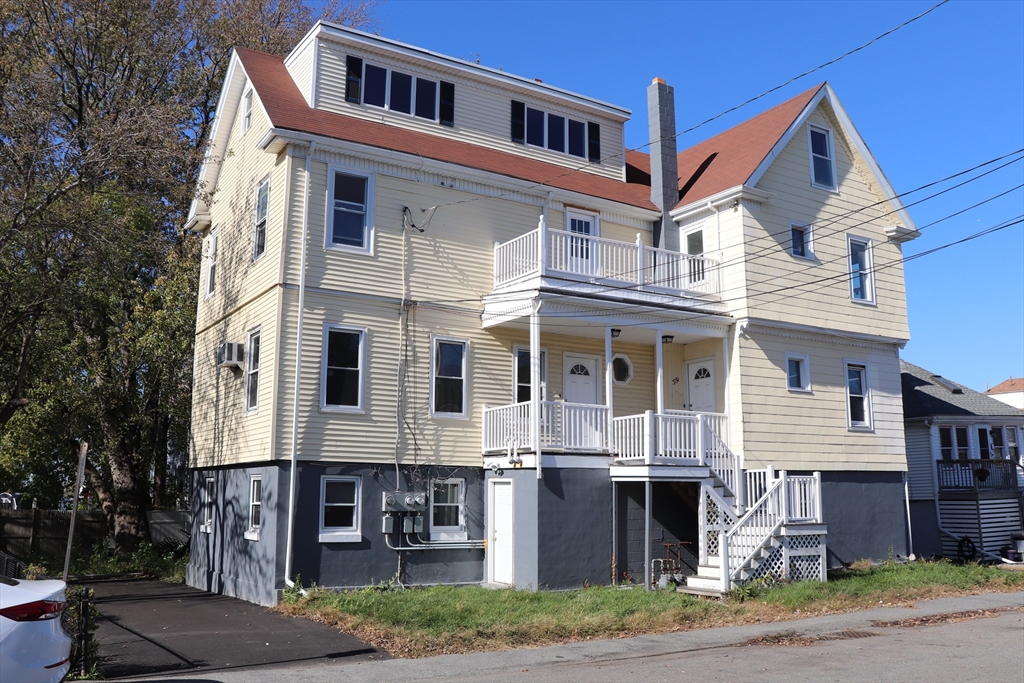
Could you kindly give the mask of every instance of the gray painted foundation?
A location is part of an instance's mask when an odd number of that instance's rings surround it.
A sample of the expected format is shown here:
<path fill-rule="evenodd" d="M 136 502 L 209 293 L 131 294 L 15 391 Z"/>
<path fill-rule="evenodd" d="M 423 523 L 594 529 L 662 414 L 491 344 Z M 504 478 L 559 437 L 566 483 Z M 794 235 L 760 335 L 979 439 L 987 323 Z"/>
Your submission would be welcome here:
<path fill-rule="evenodd" d="M 911 512 L 913 539 L 913 551 L 918 558 L 929 558 L 933 556 L 941 556 L 943 552 L 941 535 L 939 529 L 936 506 L 934 499 L 924 501 L 911 501 Z"/>
<path fill-rule="evenodd" d="M 538 509 L 539 515 L 538 584 L 541 589 L 560 589 L 581 587 L 587 585 L 608 585 L 612 579 L 612 504 L 612 485 L 607 469 L 573 469 L 548 467 L 543 470 L 543 485 L 539 490 Z"/>
<path fill-rule="evenodd" d="M 821 472 L 823 520 L 827 527 L 828 566 L 835 567 L 861 559 L 883 560 L 888 558 L 891 552 L 894 556 L 907 557 L 907 517 L 904 494 L 903 472 Z"/>
<path fill-rule="evenodd" d="M 681 553 L 691 567 L 696 567 L 698 563 L 699 524 L 697 510 L 700 484 L 695 482 L 653 482 L 652 487 L 651 560 L 666 557 L 665 543 L 687 542 Z M 616 559 L 617 579 L 619 583 L 644 583 L 645 550 L 644 546 L 646 513 L 645 486 L 644 482 L 622 482 L 617 485 L 617 555 Z M 684 574 L 689 575 L 695 573 L 693 569 L 684 567 Z"/>

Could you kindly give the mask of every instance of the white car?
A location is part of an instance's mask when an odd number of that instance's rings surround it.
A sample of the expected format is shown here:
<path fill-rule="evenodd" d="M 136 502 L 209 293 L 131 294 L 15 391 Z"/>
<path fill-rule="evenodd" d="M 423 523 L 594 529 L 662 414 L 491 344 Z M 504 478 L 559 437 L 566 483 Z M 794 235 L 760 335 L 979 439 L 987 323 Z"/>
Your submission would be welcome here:
<path fill-rule="evenodd" d="M 69 671 L 72 639 L 62 628 L 60 618 L 65 608 L 65 582 L 56 580 L 18 580 L 0 576 L 0 681 L 24 683 L 59 683 Z"/>

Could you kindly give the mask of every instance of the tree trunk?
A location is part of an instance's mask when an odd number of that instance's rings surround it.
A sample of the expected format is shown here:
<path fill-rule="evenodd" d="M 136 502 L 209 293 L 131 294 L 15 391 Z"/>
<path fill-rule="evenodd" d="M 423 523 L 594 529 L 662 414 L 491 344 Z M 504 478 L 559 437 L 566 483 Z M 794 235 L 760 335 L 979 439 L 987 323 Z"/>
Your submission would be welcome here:
<path fill-rule="evenodd" d="M 113 497 L 110 491 L 107 487 L 102 477 L 91 461 L 87 459 L 86 464 L 86 475 L 89 485 L 96 494 L 98 503 L 106 518 L 108 532 L 112 532 L 114 528 L 115 517 L 114 513 L 115 509 Z"/>
<path fill-rule="evenodd" d="M 149 540 L 148 526 L 146 515 L 147 503 L 146 480 L 138 475 L 130 464 L 138 458 L 134 453 L 128 457 L 111 455 L 109 460 L 115 500 L 114 507 L 114 536 L 117 553 L 132 552 L 141 542 Z"/>

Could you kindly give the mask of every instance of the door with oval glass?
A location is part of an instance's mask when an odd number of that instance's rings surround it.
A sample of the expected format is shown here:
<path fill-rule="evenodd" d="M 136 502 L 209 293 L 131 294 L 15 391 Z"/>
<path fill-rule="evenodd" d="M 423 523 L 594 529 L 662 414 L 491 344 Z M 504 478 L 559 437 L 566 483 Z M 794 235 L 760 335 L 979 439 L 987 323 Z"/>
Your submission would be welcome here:
<path fill-rule="evenodd" d="M 716 413 L 716 405 L 714 371 L 714 358 L 687 363 L 687 373 L 688 381 L 687 385 L 688 399 L 687 407 L 690 411 Z"/>

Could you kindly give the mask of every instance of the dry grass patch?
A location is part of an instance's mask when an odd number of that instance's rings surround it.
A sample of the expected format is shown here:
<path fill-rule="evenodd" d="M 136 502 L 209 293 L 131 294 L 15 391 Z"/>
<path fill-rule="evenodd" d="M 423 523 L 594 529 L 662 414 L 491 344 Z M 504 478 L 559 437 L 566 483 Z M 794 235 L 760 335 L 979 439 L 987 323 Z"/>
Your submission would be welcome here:
<path fill-rule="evenodd" d="M 754 586 L 736 591 L 725 601 L 709 600 L 673 592 L 597 587 L 561 592 L 528 592 L 465 587 L 398 588 L 388 585 L 343 592 L 313 588 L 305 598 L 290 594 L 278 609 L 285 614 L 309 618 L 342 630 L 398 657 L 420 657 L 440 654 L 513 649 L 593 639 L 625 637 L 741 624 L 781 622 L 800 618 L 886 606 L 910 606 L 920 599 L 1024 589 L 1024 574 L 975 565 L 958 566 L 945 562 L 921 562 L 909 565 L 858 566 L 834 575 L 827 584 L 807 582 L 786 583 L 770 587 Z"/>

